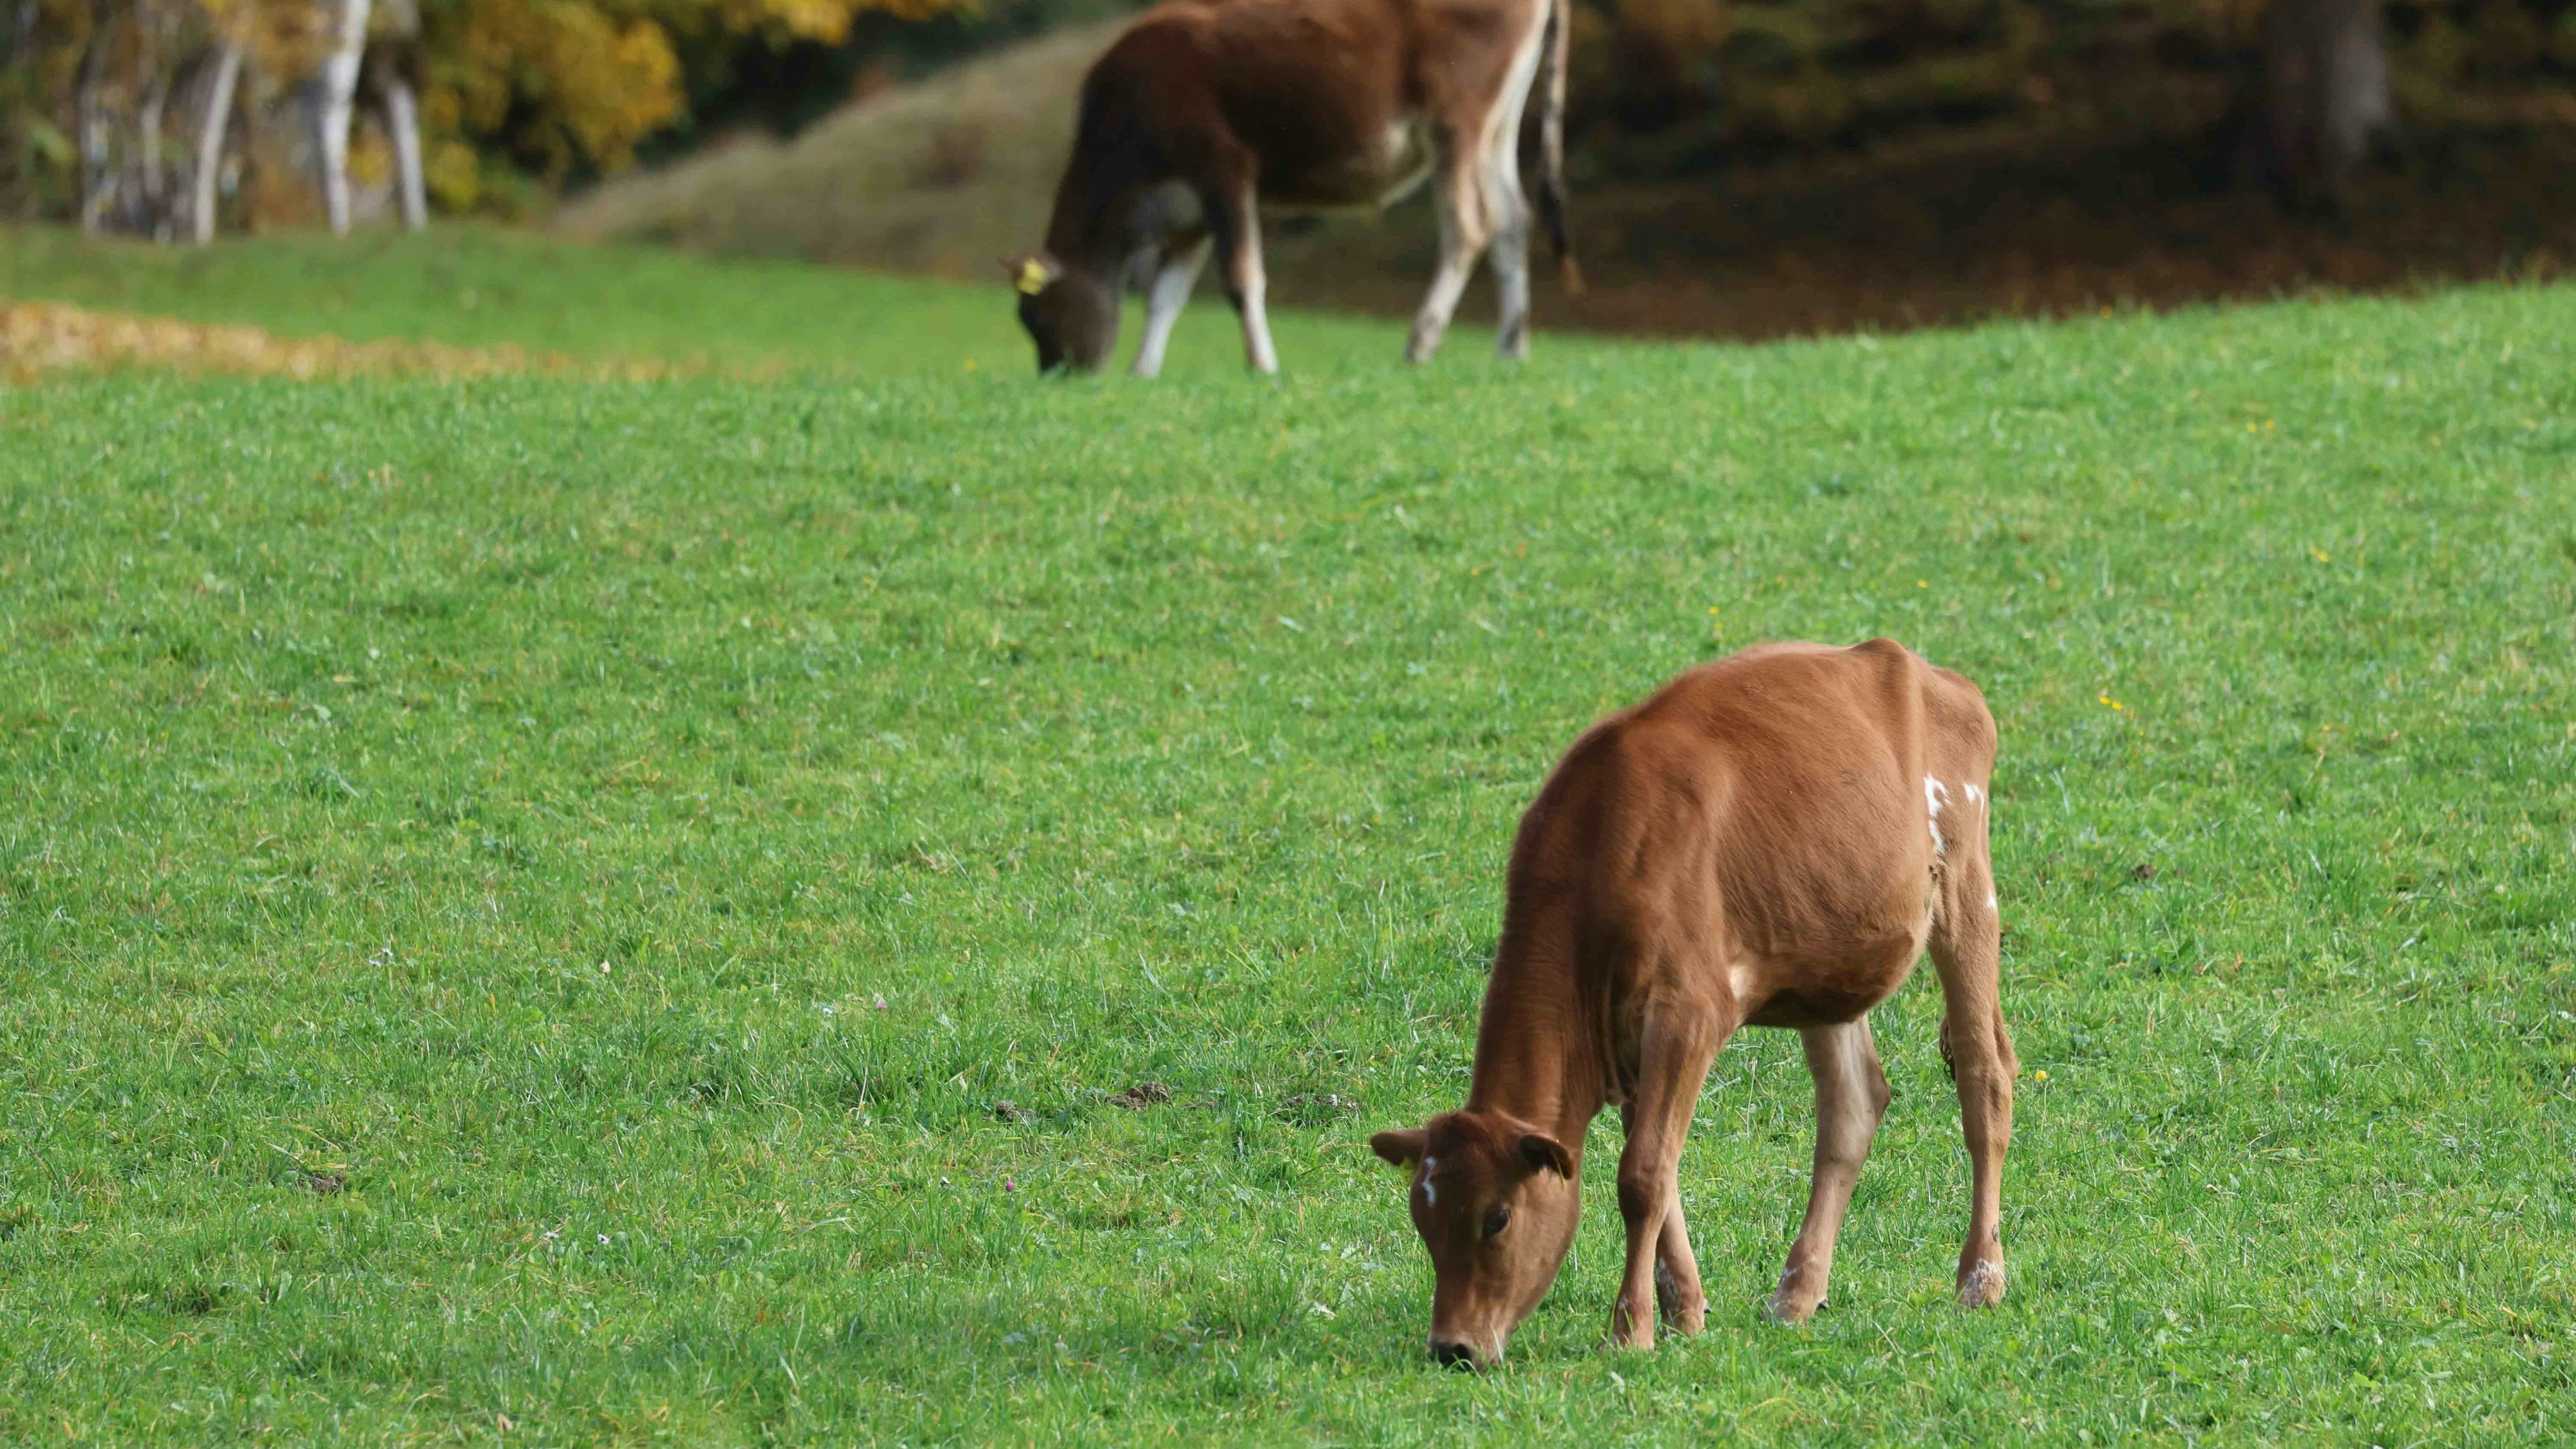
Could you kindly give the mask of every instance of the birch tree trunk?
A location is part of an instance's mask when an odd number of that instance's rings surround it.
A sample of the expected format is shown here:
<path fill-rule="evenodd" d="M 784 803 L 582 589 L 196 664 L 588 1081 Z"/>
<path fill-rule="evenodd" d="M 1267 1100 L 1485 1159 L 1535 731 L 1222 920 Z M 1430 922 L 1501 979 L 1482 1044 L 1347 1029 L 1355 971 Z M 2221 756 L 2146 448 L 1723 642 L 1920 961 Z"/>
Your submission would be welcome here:
<path fill-rule="evenodd" d="M 326 215 L 333 233 L 344 236 L 349 229 L 351 208 L 347 164 L 356 88 L 366 37 L 371 0 L 319 0 L 327 9 L 337 11 L 332 31 L 333 47 L 324 60 L 319 78 L 318 137 Z"/>
<path fill-rule="evenodd" d="M 204 110 L 199 119 L 191 172 L 192 193 L 188 214 L 193 241 L 200 246 L 210 244 L 215 234 L 222 155 L 245 53 L 245 27 L 238 27 L 224 41 L 208 86 Z"/>
<path fill-rule="evenodd" d="M 379 50 L 386 124 L 394 152 L 397 194 L 403 225 L 409 230 L 422 230 L 427 224 L 424 166 L 415 79 L 419 49 L 420 20 L 417 0 L 384 0 L 386 17 L 398 43 Z"/>
<path fill-rule="evenodd" d="M 407 79 L 389 76 L 386 86 L 385 102 L 387 127 L 393 143 L 401 217 L 406 230 L 423 230 L 427 224 L 425 182 L 416 97 Z"/>

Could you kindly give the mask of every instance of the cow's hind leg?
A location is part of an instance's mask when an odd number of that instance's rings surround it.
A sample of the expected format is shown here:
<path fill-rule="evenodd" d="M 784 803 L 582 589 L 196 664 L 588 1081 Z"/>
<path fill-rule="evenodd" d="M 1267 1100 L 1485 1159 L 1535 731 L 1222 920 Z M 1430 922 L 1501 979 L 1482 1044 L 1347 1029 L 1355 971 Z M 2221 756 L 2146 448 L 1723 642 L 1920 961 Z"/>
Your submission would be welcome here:
<path fill-rule="evenodd" d="M 1818 1124 L 1809 1205 L 1770 1305 L 1771 1315 L 1784 1322 L 1802 1322 L 1811 1316 L 1826 1298 L 1836 1242 L 1858 1175 L 1891 1097 L 1865 1016 L 1845 1024 L 1806 1028 L 1802 1033 L 1806 1060 L 1814 1083 Z"/>
<path fill-rule="evenodd" d="M 1497 354 L 1510 361 L 1528 357 L 1530 294 L 1528 259 L 1531 210 L 1521 186 L 1515 152 L 1516 132 L 1489 157 L 1485 166 L 1488 207 L 1495 230 L 1486 254 L 1496 282 L 1498 302 Z"/>
<path fill-rule="evenodd" d="M 1999 1234 L 2001 1177 L 2012 1128 L 2014 1083 L 2018 1065 L 1999 1007 L 1999 929 L 1990 882 L 1980 861 L 1953 888 L 1950 901 L 1940 913 L 1928 943 L 1946 996 L 1940 1043 L 1954 1074 L 1972 1172 L 1971 1220 L 1957 1270 L 1957 1297 L 1964 1307 L 1990 1307 L 2001 1301 L 2007 1281 Z"/>
<path fill-rule="evenodd" d="M 1266 318 L 1266 275 L 1263 264 L 1258 219 L 1256 182 L 1249 162 L 1225 167 L 1220 180 L 1204 198 L 1229 298 L 1240 315 L 1249 366 L 1262 375 L 1276 375 L 1278 364 Z"/>
<path fill-rule="evenodd" d="M 1626 1261 L 1621 1290 L 1612 1312 L 1610 1338 L 1617 1347 L 1650 1348 L 1654 1345 L 1658 1266 L 1663 1265 L 1667 1224 L 1678 1230 L 1678 1161 L 1706 1073 L 1727 1032 L 1712 1015 L 1670 1005 L 1650 1019 L 1641 1045 L 1639 1073 L 1629 1117 L 1631 1128 L 1617 1172 L 1617 1193 L 1626 1228 Z"/>
<path fill-rule="evenodd" d="M 1435 138 L 1434 202 L 1439 234 L 1439 257 L 1433 280 L 1413 324 L 1405 353 L 1408 363 L 1426 363 L 1438 349 L 1474 267 L 1492 235 L 1482 171 L 1484 158 L 1472 145 L 1473 139 L 1442 135 Z"/>
<path fill-rule="evenodd" d="M 1697 1334 L 1705 1327 L 1705 1298 L 1676 1181 L 1676 1191 L 1666 1206 L 1666 1213 L 1658 1240 L 1654 1274 L 1659 1321 L 1667 1328 L 1685 1335 Z M 1621 1110 L 1623 1133 L 1634 1135 L 1634 1114 L 1625 1104 Z"/>
<path fill-rule="evenodd" d="M 1148 288 L 1148 312 L 1143 336 L 1133 366 L 1134 376 L 1151 379 L 1159 374 L 1171 333 L 1211 249 L 1209 236 L 1202 233 L 1174 238 L 1161 249 L 1156 270 Z"/>

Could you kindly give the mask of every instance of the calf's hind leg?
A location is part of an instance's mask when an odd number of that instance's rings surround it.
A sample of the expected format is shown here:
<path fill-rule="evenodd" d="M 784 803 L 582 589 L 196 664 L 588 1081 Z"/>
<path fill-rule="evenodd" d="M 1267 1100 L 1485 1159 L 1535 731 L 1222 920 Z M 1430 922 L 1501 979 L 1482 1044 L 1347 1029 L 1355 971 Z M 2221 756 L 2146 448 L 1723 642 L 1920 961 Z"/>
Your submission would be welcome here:
<path fill-rule="evenodd" d="M 1836 1241 L 1859 1173 L 1891 1097 L 1865 1016 L 1846 1024 L 1806 1028 L 1801 1035 L 1814 1086 L 1818 1124 L 1808 1210 L 1770 1304 L 1771 1315 L 1782 1322 L 1804 1322 L 1826 1298 Z"/>
<path fill-rule="evenodd" d="M 1995 1306 L 2005 1294 L 2006 1275 L 1999 1235 L 2000 1193 L 2003 1164 L 2012 1129 L 2014 1082 L 2018 1064 L 2000 1012 L 1998 922 L 1985 872 L 1971 870 L 1936 923 L 1929 943 L 1946 998 L 1940 1043 L 1953 1068 L 1972 1173 L 1971 1216 L 1955 1279 L 1958 1302 L 1971 1308 Z"/>

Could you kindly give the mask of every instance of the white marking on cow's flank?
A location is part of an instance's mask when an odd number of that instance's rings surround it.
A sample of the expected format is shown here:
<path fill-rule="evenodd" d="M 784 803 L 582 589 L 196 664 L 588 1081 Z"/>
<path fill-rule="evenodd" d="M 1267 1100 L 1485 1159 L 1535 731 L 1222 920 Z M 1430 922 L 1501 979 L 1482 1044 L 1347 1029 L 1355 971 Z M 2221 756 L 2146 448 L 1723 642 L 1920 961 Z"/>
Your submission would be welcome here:
<path fill-rule="evenodd" d="M 1985 792 L 1976 782 L 1964 782 L 1962 788 L 1965 797 L 1970 803 L 1982 805 L 1985 798 Z"/>
<path fill-rule="evenodd" d="M 1436 1165 L 1436 1159 L 1426 1156 L 1422 1162 L 1422 1176 L 1418 1184 L 1419 1188 L 1423 1194 L 1426 1204 L 1436 1203 L 1436 1190 L 1430 1179 L 1432 1172 Z"/>
<path fill-rule="evenodd" d="M 1946 856 L 1946 842 L 1938 822 L 1938 816 L 1948 802 L 1949 792 L 1946 786 L 1934 776 L 1927 775 L 1924 780 L 1930 837 L 1937 856 Z"/>
<path fill-rule="evenodd" d="M 1997 897 L 1991 890 L 1986 900 L 1986 907 L 1990 910 L 1996 909 L 1998 904 Z"/>

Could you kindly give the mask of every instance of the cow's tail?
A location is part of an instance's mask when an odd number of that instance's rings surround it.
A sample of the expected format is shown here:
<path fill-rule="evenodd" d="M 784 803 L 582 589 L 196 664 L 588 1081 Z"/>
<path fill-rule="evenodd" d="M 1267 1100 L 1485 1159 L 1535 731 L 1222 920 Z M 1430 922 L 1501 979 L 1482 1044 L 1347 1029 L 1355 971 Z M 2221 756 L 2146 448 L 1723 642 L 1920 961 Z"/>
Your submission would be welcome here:
<path fill-rule="evenodd" d="M 1543 66 L 1540 124 L 1541 171 L 1538 197 L 1540 217 L 1547 229 L 1566 289 L 1574 295 L 1583 292 L 1582 274 L 1573 253 L 1567 220 L 1563 167 L 1564 153 L 1564 118 L 1570 38 L 1570 0 L 1551 0 Z"/>

